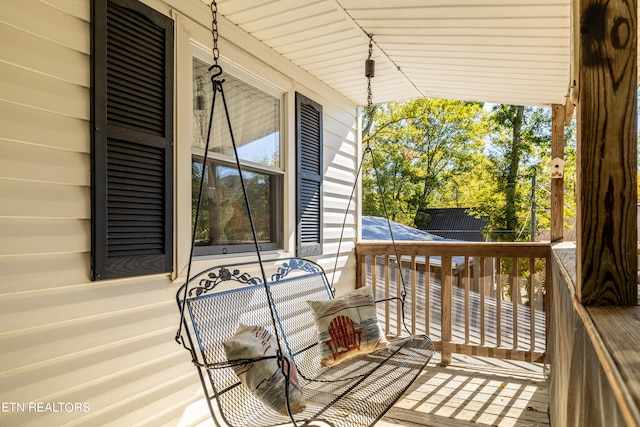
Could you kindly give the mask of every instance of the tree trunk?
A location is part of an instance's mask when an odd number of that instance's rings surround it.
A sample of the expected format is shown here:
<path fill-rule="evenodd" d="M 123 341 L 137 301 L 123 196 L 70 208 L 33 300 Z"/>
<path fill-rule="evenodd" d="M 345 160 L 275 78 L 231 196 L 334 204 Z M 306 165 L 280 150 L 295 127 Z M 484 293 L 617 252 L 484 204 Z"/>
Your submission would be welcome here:
<path fill-rule="evenodd" d="M 508 152 L 509 160 L 509 164 L 507 172 L 505 193 L 506 197 L 505 216 L 507 233 L 505 235 L 505 240 L 510 241 L 515 241 L 518 224 L 516 212 L 516 193 L 517 177 L 521 155 L 521 133 L 524 110 L 524 106 L 517 106 L 513 122 L 513 137 L 510 151 Z"/>

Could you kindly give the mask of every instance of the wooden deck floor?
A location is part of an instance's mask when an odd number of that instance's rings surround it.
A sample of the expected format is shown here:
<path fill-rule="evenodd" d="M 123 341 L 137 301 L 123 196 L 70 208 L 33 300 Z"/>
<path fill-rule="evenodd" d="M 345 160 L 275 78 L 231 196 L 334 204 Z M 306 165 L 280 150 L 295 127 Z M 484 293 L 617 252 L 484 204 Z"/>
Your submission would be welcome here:
<path fill-rule="evenodd" d="M 439 354 L 438 353 L 405 396 L 376 426 L 381 427 L 413 427 L 420 426 L 449 427 L 460 426 L 464 427 L 485 425 L 504 427 L 515 426 L 520 427 L 549 426 L 547 385 L 543 365 L 478 357 L 454 355 L 452 364 L 445 368 L 439 366 Z"/>

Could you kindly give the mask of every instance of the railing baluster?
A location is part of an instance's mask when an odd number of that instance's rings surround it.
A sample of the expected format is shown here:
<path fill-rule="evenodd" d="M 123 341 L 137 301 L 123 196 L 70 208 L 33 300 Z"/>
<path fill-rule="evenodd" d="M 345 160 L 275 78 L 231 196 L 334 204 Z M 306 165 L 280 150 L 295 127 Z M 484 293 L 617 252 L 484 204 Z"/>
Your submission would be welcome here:
<path fill-rule="evenodd" d="M 441 287 L 441 329 L 442 351 L 441 366 L 448 366 L 451 362 L 451 350 L 450 346 L 452 337 L 452 260 L 450 255 L 446 256 L 444 254 L 441 258 L 441 276 L 442 280 Z"/>
<path fill-rule="evenodd" d="M 396 296 L 399 297 L 401 296 L 403 287 L 402 287 L 404 279 L 402 265 L 402 255 L 399 255 L 398 264 L 398 273 L 396 276 Z M 396 299 L 396 336 L 402 335 L 402 303 L 400 299 Z"/>
<path fill-rule="evenodd" d="M 518 349 L 518 317 L 519 293 L 519 275 L 518 260 L 517 256 L 512 258 L 511 287 L 512 318 L 512 337 L 513 349 Z"/>
<path fill-rule="evenodd" d="M 479 278 L 480 312 L 480 345 L 484 346 L 486 342 L 485 333 L 485 289 L 487 282 L 485 263 L 485 257 L 480 257 Z"/>
<path fill-rule="evenodd" d="M 501 316 L 501 309 L 502 287 L 501 259 L 502 257 L 496 257 L 496 288 L 495 292 L 496 310 L 496 347 L 501 347 L 502 344 L 501 339 L 501 331 L 502 327 Z"/>
<path fill-rule="evenodd" d="M 416 335 L 417 311 L 417 270 L 416 255 L 412 255 L 411 258 L 411 331 L 412 335 Z"/>
<path fill-rule="evenodd" d="M 377 281 L 377 255 L 373 254 L 375 255 L 371 255 L 371 284 L 373 292 L 374 298 L 375 300 L 379 299 L 378 296 L 377 290 L 378 286 Z"/>
<path fill-rule="evenodd" d="M 536 318 L 535 314 L 536 310 L 536 305 L 534 301 L 535 289 L 535 283 L 534 279 L 535 271 L 535 258 L 530 256 L 529 261 L 529 289 L 528 296 L 529 300 L 530 328 L 530 350 L 532 353 L 535 351 L 536 335 Z"/>
<path fill-rule="evenodd" d="M 425 302 L 424 306 L 425 314 L 425 334 L 430 335 L 430 326 L 431 304 L 430 292 L 431 286 L 431 268 L 430 257 L 427 253 L 425 256 L 425 285 L 424 294 Z"/>
<path fill-rule="evenodd" d="M 469 344 L 470 340 L 470 282 L 470 274 L 469 257 L 465 255 L 464 260 L 463 270 L 464 294 L 465 316 L 465 323 L 464 327 L 465 331 L 465 344 Z"/>
<path fill-rule="evenodd" d="M 356 289 L 366 286 L 366 276 L 367 278 L 366 269 L 366 263 L 365 265 L 366 255 L 361 254 L 356 251 Z"/>
<path fill-rule="evenodd" d="M 388 299 L 390 296 L 390 274 L 391 266 L 390 262 L 391 258 L 388 254 L 385 257 L 385 271 L 384 284 L 385 296 L 384 298 L 388 300 L 385 303 L 385 330 L 386 334 L 390 334 L 390 305 Z"/>

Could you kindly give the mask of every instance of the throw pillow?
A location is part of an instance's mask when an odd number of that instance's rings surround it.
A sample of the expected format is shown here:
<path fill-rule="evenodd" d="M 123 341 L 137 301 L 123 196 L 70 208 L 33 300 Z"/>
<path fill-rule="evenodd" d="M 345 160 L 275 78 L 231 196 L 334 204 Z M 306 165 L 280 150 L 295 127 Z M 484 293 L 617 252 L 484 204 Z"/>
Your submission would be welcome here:
<path fill-rule="evenodd" d="M 377 320 L 376 309 L 371 287 L 367 286 L 356 290 L 330 301 L 307 301 L 313 312 L 318 334 L 321 359 L 321 365 L 327 367 L 335 365 L 349 358 L 362 354 L 369 353 L 384 347 L 388 344 L 384 334 Z"/>
<path fill-rule="evenodd" d="M 285 377 L 275 357 L 267 359 L 259 360 L 233 367 L 234 371 L 244 385 L 262 402 L 277 412 L 283 415 L 288 415 L 285 397 Z M 223 343 L 228 360 L 256 359 L 261 357 L 276 356 L 277 342 L 270 332 L 261 326 L 251 326 L 240 324 L 234 336 Z M 289 377 L 288 391 L 289 395 L 289 404 L 293 414 L 301 412 L 305 409 L 305 400 L 300 388 L 299 381 L 294 363 L 287 358 L 289 369 L 288 373 Z"/>

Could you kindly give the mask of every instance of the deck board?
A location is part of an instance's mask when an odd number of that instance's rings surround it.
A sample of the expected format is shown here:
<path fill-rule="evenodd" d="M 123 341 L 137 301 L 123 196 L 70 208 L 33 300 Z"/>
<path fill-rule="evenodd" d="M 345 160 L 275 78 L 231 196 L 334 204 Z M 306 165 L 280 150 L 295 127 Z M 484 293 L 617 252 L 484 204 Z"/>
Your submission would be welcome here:
<path fill-rule="evenodd" d="M 543 365 L 486 358 L 457 355 L 453 355 L 452 364 L 447 367 L 439 367 L 440 355 L 437 354 L 423 373 L 400 401 L 387 414 L 376 426 L 383 427 L 405 427 L 428 426 L 458 427 L 487 425 L 500 427 L 519 426 L 544 427 L 549 426 L 547 385 Z"/>

